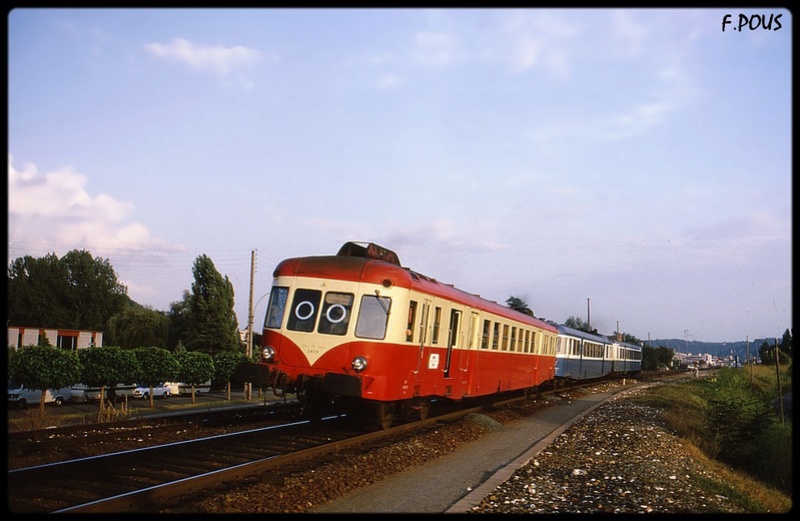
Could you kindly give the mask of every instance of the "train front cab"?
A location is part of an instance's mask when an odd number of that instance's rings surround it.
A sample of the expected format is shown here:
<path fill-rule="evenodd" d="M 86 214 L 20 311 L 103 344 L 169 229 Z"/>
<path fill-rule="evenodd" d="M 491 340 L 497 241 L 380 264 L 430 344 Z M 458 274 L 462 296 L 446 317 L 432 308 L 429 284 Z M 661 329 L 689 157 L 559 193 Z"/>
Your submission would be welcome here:
<path fill-rule="evenodd" d="M 556 329 L 533 318 L 515 319 L 517 312 L 466 293 L 395 264 L 368 258 L 338 255 L 287 259 L 276 268 L 262 339 L 262 363 L 269 368 L 269 381 L 281 391 L 292 393 L 311 404 L 327 405 L 331 400 L 342 402 L 352 399 L 375 407 L 385 426 L 395 414 L 425 417 L 432 400 L 465 398 L 530 387 L 553 379 Z"/>

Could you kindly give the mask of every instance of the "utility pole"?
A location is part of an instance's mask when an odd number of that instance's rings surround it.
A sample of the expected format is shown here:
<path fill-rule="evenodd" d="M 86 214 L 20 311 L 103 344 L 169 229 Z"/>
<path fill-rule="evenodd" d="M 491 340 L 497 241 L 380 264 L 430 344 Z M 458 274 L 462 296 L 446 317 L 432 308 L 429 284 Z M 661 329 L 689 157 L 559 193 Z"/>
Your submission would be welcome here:
<path fill-rule="evenodd" d="M 688 342 L 689 330 L 687 329 L 684 330 L 685 344 L 685 352 L 687 356 L 689 354 L 688 349 Z"/>
<path fill-rule="evenodd" d="M 780 377 L 779 356 L 779 350 L 777 338 L 775 340 L 775 347 L 774 351 L 775 355 L 775 360 L 776 376 L 778 395 L 778 400 L 780 409 L 780 419 L 782 426 L 785 422 L 784 415 L 784 410 L 782 393 Z"/>
<path fill-rule="evenodd" d="M 250 277 L 248 321 L 246 345 L 246 355 L 249 363 L 252 358 L 253 321 L 253 294 L 254 286 L 255 264 L 255 250 L 251 250 L 251 264 Z M 252 384 L 249 382 L 245 382 L 245 399 L 250 401 L 252 392 Z"/>

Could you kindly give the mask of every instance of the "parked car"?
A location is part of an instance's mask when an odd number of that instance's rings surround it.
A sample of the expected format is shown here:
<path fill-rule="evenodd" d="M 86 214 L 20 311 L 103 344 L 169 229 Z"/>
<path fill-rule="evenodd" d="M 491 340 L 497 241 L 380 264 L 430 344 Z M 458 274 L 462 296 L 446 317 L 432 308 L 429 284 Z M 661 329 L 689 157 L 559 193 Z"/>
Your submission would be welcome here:
<path fill-rule="evenodd" d="M 164 386 L 168 387 L 172 395 L 191 395 L 191 386 L 190 384 L 174 382 L 169 382 L 164 384 Z M 211 380 L 208 380 L 207 382 L 195 385 L 195 394 L 207 393 L 210 392 Z"/>
<path fill-rule="evenodd" d="M 71 387 L 70 400 L 74 402 L 78 402 L 82 403 L 86 402 L 99 400 L 100 392 L 100 387 L 92 387 L 82 384 L 76 384 Z M 127 384 L 123 383 L 120 383 L 115 386 L 114 390 L 119 400 L 120 399 L 125 396 L 129 397 L 133 396 L 133 392 L 138 384 L 132 383 Z M 110 390 L 107 386 L 106 390 L 107 394 Z"/>
<path fill-rule="evenodd" d="M 29 404 L 39 404 L 41 397 L 41 390 L 27 388 L 19 384 L 13 382 L 9 382 L 8 395 L 9 406 L 13 405 L 24 410 Z M 61 389 L 48 389 L 45 394 L 45 403 L 49 403 L 54 405 L 59 406 L 70 399 L 70 388 L 63 388 Z"/>
<path fill-rule="evenodd" d="M 133 397 L 136 398 L 149 399 L 151 390 L 149 385 L 143 384 L 139 384 L 133 391 Z M 163 384 L 158 384 L 152 388 L 153 397 L 158 398 L 167 398 L 172 394 L 169 388 Z"/>

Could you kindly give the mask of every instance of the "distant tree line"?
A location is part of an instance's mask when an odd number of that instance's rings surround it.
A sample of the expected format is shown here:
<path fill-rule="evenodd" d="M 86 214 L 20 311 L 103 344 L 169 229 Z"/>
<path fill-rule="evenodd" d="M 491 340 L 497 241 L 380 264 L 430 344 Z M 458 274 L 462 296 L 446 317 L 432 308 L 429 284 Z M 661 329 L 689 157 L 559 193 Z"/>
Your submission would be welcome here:
<path fill-rule="evenodd" d="M 787 328 L 782 336 L 780 344 L 776 342 L 771 345 L 766 341 L 763 342 L 758 351 L 760 360 L 763 365 L 774 365 L 776 355 L 778 359 L 779 364 L 785 364 L 790 363 L 793 359 L 792 337 L 793 337 L 792 331 Z"/>
<path fill-rule="evenodd" d="M 217 271 L 211 259 L 205 255 L 198 256 L 192 267 L 194 281 L 190 291 L 184 291 L 182 300 L 171 303 L 169 311 L 160 311 L 138 304 L 128 297 L 126 287 L 119 282 L 116 272 L 107 259 L 95 258 L 86 250 L 72 250 L 59 259 L 53 252 L 41 258 L 26 256 L 13 260 L 8 266 L 8 326 L 37 327 L 51 329 L 72 329 L 105 331 L 105 344 L 131 349 L 143 346 L 153 346 L 175 351 L 180 344 L 188 351 L 198 351 L 213 355 L 226 351 L 245 352 L 238 333 L 238 322 L 234 309 L 234 290 L 231 281 Z"/>

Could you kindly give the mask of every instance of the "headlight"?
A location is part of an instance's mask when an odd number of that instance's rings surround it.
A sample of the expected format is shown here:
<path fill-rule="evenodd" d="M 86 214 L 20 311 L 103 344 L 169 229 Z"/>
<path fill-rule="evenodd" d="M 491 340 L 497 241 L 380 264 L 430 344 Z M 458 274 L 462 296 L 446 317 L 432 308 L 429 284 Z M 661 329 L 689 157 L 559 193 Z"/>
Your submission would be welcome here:
<path fill-rule="evenodd" d="M 352 367 L 355 372 L 361 372 L 366 369 L 368 364 L 366 358 L 359 356 L 355 357 L 352 362 Z"/>
<path fill-rule="evenodd" d="M 263 361 L 269 363 L 273 362 L 275 357 L 275 349 L 271 346 L 267 346 L 262 349 L 261 357 Z"/>

